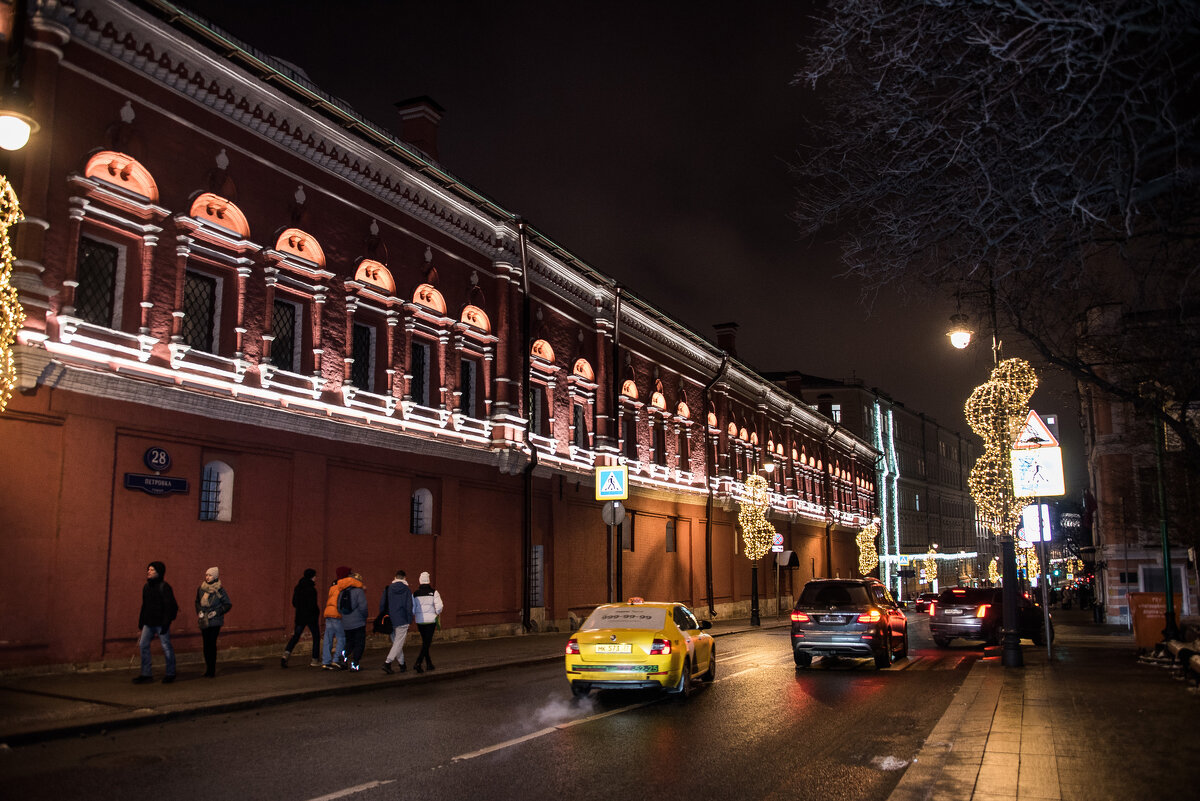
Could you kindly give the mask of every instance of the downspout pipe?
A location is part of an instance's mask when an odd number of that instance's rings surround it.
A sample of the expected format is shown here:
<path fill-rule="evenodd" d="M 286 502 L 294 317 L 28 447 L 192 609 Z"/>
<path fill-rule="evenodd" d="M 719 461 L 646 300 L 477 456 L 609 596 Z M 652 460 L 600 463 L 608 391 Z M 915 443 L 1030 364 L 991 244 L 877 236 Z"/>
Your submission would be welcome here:
<path fill-rule="evenodd" d="M 533 386 L 530 379 L 531 365 L 531 305 L 529 272 L 527 256 L 527 235 L 525 222 L 518 218 L 517 224 L 522 283 L 521 333 L 522 361 L 521 381 L 524 412 L 527 421 L 525 429 L 525 441 L 529 456 L 529 460 L 523 472 L 522 578 L 522 626 L 525 631 L 532 630 L 531 610 L 532 604 L 533 474 L 538 462 L 536 448 L 532 439 L 532 430 L 537 421 L 533 420 Z"/>
<path fill-rule="evenodd" d="M 722 378 L 728 366 L 730 358 L 728 353 L 722 353 L 722 362 L 714 377 L 703 389 L 702 429 L 704 433 L 703 444 L 705 451 L 707 493 L 706 508 L 705 537 L 705 560 L 706 596 L 710 618 L 715 615 L 713 578 L 712 521 L 714 496 L 713 479 L 715 475 L 714 456 L 708 442 L 708 428 L 707 417 L 709 406 L 709 394 L 712 389 Z"/>
<path fill-rule="evenodd" d="M 612 413 L 613 428 L 612 432 L 614 447 L 620 442 L 623 415 L 621 403 L 622 372 L 620 368 L 620 324 L 621 304 L 623 288 L 616 283 L 613 287 L 613 334 L 611 356 L 611 369 Z M 613 572 L 613 580 L 610 586 L 615 588 L 614 593 L 610 595 L 610 602 L 619 602 L 625 597 L 623 593 L 623 539 L 621 526 L 610 526 L 609 545 L 616 552 L 610 560 L 610 568 Z"/>

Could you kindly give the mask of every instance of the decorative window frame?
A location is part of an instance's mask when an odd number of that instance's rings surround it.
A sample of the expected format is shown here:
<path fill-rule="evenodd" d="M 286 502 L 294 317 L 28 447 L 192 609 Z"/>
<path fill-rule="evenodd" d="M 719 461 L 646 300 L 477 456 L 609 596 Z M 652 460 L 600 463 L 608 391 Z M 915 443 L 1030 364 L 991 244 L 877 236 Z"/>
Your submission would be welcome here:
<path fill-rule="evenodd" d="M 484 310 L 476 306 L 468 305 L 463 310 L 458 321 L 452 324 L 451 342 L 456 369 L 455 382 L 456 388 L 462 371 L 459 365 L 463 359 L 469 359 L 477 363 L 477 392 L 481 402 L 477 408 L 482 409 L 482 417 L 478 418 L 463 414 L 460 410 L 461 390 L 457 388 L 453 391 L 453 412 L 451 418 L 454 428 L 489 438 L 492 426 L 490 419 L 493 402 L 492 389 L 495 360 L 499 337 L 492 333 L 490 319 Z M 483 323 L 487 328 L 480 327 L 478 323 Z"/>
<path fill-rule="evenodd" d="M 316 399 L 320 397 L 324 383 L 322 371 L 323 349 L 323 310 L 335 273 L 325 269 L 324 254 L 316 240 L 310 237 L 304 247 L 287 246 L 286 241 L 291 236 L 309 236 L 298 229 L 286 229 L 276 239 L 276 246 L 261 251 L 262 271 L 267 288 L 266 315 L 271 314 L 275 293 L 282 287 L 285 298 L 301 307 L 301 357 L 294 371 L 281 370 L 270 362 L 269 353 L 274 335 L 267 316 L 262 327 L 263 353 L 258 368 L 263 387 L 290 394 L 304 395 Z M 307 251 L 312 258 L 299 254 Z M 307 342 L 309 352 L 303 353 Z"/>
<path fill-rule="evenodd" d="M 538 339 L 531 345 L 529 382 L 536 388 L 540 387 L 544 394 L 544 398 L 548 436 L 534 430 L 530 430 L 530 440 L 538 450 L 547 454 L 554 454 L 557 450 L 557 439 L 554 434 L 555 429 L 557 406 L 555 402 L 555 394 L 562 368 L 549 359 L 554 357 L 553 348 L 543 339 Z M 535 422 L 530 415 L 526 425 L 533 426 Z"/>
<path fill-rule="evenodd" d="M 595 407 L 598 385 L 594 378 L 594 371 L 586 358 L 580 357 L 574 361 L 571 374 L 566 377 L 568 396 L 568 404 L 571 410 L 570 417 L 569 453 L 572 460 L 577 460 L 593 464 L 595 457 Z M 585 413 L 585 420 L 591 420 L 592 425 L 587 432 L 589 447 L 581 448 L 576 443 L 574 406 L 583 406 Z"/>
<path fill-rule="evenodd" d="M 349 408 L 356 407 L 392 416 L 401 403 L 396 380 L 397 329 L 404 313 L 404 303 L 397 295 L 386 293 L 386 286 L 395 285 L 387 268 L 377 262 L 372 262 L 366 271 L 363 266 L 369 260 L 362 260 L 356 270 L 354 279 L 342 279 L 346 308 L 346 352 L 342 354 L 343 364 L 343 378 L 339 389 L 343 405 Z M 350 379 L 353 365 L 353 330 L 356 323 L 369 326 L 372 331 L 373 345 L 370 369 L 372 389 L 368 390 L 355 386 Z M 366 278 L 365 271 L 374 273 L 370 281 L 360 279 Z"/>

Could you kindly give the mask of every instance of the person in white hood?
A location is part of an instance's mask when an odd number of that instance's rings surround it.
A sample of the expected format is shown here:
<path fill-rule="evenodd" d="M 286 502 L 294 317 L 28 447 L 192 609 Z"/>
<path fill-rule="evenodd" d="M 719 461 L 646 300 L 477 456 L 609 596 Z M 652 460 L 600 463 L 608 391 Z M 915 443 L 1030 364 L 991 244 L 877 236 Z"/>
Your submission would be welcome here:
<path fill-rule="evenodd" d="M 433 670 L 434 666 L 429 656 L 430 646 L 438 623 L 438 619 L 444 608 L 441 596 L 431 585 L 431 578 L 429 572 L 422 572 L 419 577 L 419 588 L 413 592 L 412 609 L 414 618 L 423 644 L 415 662 L 415 672 L 422 673 L 425 669 Z"/>

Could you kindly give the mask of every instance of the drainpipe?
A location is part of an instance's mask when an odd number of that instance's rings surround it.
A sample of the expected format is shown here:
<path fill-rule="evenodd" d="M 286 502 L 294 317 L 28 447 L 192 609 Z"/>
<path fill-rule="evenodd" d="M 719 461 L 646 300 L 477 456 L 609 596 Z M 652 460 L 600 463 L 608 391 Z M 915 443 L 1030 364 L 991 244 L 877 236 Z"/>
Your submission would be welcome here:
<path fill-rule="evenodd" d="M 714 602 L 712 548 L 712 523 L 714 492 L 712 479 L 715 475 L 714 457 L 708 443 L 707 420 L 709 405 L 709 392 L 722 378 L 728 366 L 730 356 L 723 352 L 721 365 L 713 378 L 703 389 L 702 428 L 704 433 L 703 442 L 705 453 L 707 494 L 706 507 L 705 544 L 706 595 L 710 617 L 716 615 Z"/>
<path fill-rule="evenodd" d="M 521 382 L 526 419 L 525 440 L 529 453 L 529 460 L 523 472 L 523 502 L 522 557 L 523 561 L 522 618 L 523 631 L 532 630 L 531 612 L 532 590 L 533 488 L 533 474 L 537 464 L 537 452 L 532 437 L 532 428 L 536 421 L 531 417 L 534 407 L 532 395 L 533 387 L 530 379 L 531 361 L 530 323 L 531 317 L 531 304 L 527 248 L 526 223 L 518 218 L 517 225 L 523 288 L 521 318 L 522 373 Z"/>
<path fill-rule="evenodd" d="M 622 287 L 617 283 L 613 288 L 614 296 L 613 325 L 613 337 L 611 355 L 612 382 L 612 412 L 613 428 L 612 432 L 614 446 L 619 443 L 623 416 L 620 403 L 622 382 L 620 364 L 619 339 Z M 614 543 L 614 539 L 622 529 L 615 525 L 610 527 L 611 531 L 608 540 L 610 548 L 615 548 L 615 566 L 612 586 L 615 586 L 615 595 L 610 595 L 610 602 L 620 602 L 624 599 L 623 590 L 623 536 Z M 613 558 L 608 564 L 613 565 Z"/>
<path fill-rule="evenodd" d="M 832 549 L 832 528 L 834 524 L 834 487 L 830 469 L 831 461 L 831 451 L 829 444 L 841 425 L 835 422 L 830 429 L 824 441 L 825 468 L 824 473 L 826 512 L 827 523 L 825 529 L 825 551 L 827 570 L 826 578 L 833 578 Z"/>

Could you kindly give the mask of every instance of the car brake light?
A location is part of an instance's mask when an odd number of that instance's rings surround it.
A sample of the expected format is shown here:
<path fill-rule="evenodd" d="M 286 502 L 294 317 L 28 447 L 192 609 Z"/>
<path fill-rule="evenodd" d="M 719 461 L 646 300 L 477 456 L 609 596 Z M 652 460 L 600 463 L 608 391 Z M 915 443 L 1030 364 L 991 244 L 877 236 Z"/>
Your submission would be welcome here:
<path fill-rule="evenodd" d="M 573 638 L 568 641 L 565 650 L 565 655 L 579 655 L 580 653 L 579 645 L 577 639 Z"/>
<path fill-rule="evenodd" d="M 797 611 L 792 611 L 790 617 L 793 622 L 810 622 L 810 617 L 805 613 Z"/>
<path fill-rule="evenodd" d="M 956 595 L 965 595 L 965 590 L 961 589 L 955 589 L 951 592 Z"/>
<path fill-rule="evenodd" d="M 671 652 L 671 644 L 670 640 L 656 638 L 653 640 L 650 651 L 650 655 L 669 655 Z"/>
<path fill-rule="evenodd" d="M 873 609 L 872 610 L 859 616 L 858 622 L 869 623 L 879 622 L 883 617 L 879 609 Z"/>
<path fill-rule="evenodd" d="M 981 604 L 978 609 L 975 616 L 978 618 L 984 618 L 990 606 L 989 604 Z"/>
<path fill-rule="evenodd" d="M 930 601 L 928 608 L 928 613 L 930 617 L 934 616 L 936 612 L 936 602 Z"/>

